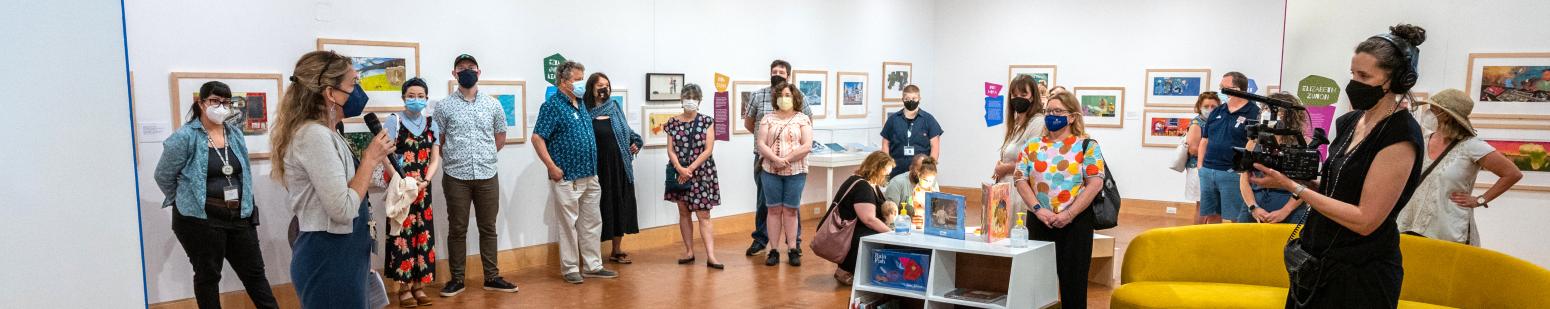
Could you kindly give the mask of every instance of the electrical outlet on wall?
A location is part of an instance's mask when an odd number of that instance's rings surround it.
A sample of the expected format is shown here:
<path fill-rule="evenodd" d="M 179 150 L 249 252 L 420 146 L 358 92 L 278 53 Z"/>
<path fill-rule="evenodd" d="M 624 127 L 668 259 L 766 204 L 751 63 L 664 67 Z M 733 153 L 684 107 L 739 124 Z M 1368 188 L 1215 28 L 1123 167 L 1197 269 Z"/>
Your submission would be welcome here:
<path fill-rule="evenodd" d="M 1178 210 L 1177 207 L 1169 206 L 1170 207 L 1166 207 L 1165 212 L 1168 214 L 1177 214 Z"/>

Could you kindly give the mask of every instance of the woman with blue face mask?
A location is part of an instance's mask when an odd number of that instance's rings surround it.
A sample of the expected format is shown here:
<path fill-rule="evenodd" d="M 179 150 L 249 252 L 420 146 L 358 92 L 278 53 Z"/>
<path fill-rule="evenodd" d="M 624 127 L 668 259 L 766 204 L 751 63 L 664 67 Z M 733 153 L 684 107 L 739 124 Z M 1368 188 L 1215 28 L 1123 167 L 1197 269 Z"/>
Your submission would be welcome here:
<path fill-rule="evenodd" d="M 419 186 L 418 197 L 410 204 L 407 219 L 402 222 L 394 222 L 390 217 L 386 224 L 402 226 L 399 234 L 388 233 L 385 243 L 385 277 L 400 282 L 398 298 L 401 307 L 429 306 L 434 303 L 423 291 L 423 284 L 434 282 L 435 267 L 435 239 L 431 207 L 432 195 L 429 185 L 441 166 L 440 144 L 441 132 L 439 125 L 427 113 L 428 97 L 427 84 L 419 77 L 406 80 L 401 89 L 401 95 L 405 103 L 405 110 L 387 118 L 383 125 L 383 131 L 394 144 L 393 153 L 397 155 L 394 163 L 402 167 L 403 177 L 415 179 Z"/>
<path fill-rule="evenodd" d="M 1091 263 L 1090 254 L 1093 245 L 1094 213 L 1087 210 L 1102 188 L 1105 176 L 1105 161 L 1098 143 L 1086 134 L 1079 101 L 1071 93 L 1063 92 L 1050 95 L 1045 105 L 1045 131 L 1041 136 L 1028 140 L 1014 174 L 1016 189 L 1024 198 L 1024 209 L 1032 209 L 1034 219 L 1025 223 L 1030 239 L 1055 242 L 1055 259 L 1062 308 L 1086 308 L 1088 274 Z"/>

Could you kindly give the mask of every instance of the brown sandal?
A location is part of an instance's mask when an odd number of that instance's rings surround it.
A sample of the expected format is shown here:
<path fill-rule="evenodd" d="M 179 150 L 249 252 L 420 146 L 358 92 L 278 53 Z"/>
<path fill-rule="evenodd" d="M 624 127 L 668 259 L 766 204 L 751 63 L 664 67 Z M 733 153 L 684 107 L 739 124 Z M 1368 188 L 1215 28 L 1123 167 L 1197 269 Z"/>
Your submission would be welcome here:
<path fill-rule="evenodd" d="M 627 253 L 614 253 L 609 259 L 614 262 L 618 264 L 632 264 L 632 261 Z"/>
<path fill-rule="evenodd" d="M 400 297 L 398 299 L 399 307 L 404 308 L 414 308 L 419 305 L 419 301 L 415 298 L 413 292 L 407 289 L 403 289 L 398 293 Z"/>
<path fill-rule="evenodd" d="M 419 290 L 415 290 L 416 294 L 412 295 L 417 302 L 419 306 L 431 306 L 435 303 L 431 299 L 426 296 L 424 292 Z"/>

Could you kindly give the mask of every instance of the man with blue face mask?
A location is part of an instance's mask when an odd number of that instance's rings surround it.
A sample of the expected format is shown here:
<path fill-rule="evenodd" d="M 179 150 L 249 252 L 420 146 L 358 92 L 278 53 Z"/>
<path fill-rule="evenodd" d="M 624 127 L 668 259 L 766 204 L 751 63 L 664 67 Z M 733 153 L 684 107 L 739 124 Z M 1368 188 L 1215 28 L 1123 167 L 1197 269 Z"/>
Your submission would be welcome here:
<path fill-rule="evenodd" d="M 466 255 L 466 240 L 471 201 L 479 233 L 479 248 L 484 277 L 484 289 L 505 292 L 516 292 L 519 288 L 500 277 L 497 265 L 497 235 L 495 225 L 499 210 L 499 186 L 497 174 L 497 153 L 504 145 L 506 130 L 504 111 L 496 99 L 478 90 L 477 84 L 481 71 L 475 58 L 467 53 L 455 57 L 453 74 L 457 81 L 457 89 L 435 104 L 432 118 L 440 122 L 444 135 L 440 141 L 445 173 L 442 185 L 446 200 L 449 225 L 447 247 L 451 277 L 440 293 L 444 298 L 462 293 Z"/>
<path fill-rule="evenodd" d="M 1260 116 L 1260 109 L 1257 104 L 1251 104 L 1246 99 L 1235 97 L 1226 97 L 1222 105 L 1212 110 L 1206 118 L 1201 144 L 1204 151 L 1198 172 L 1200 180 L 1200 200 L 1199 213 L 1205 223 L 1218 223 L 1224 219 L 1239 223 L 1255 221 L 1251 215 L 1253 206 L 1246 203 L 1242 197 L 1239 185 L 1242 175 L 1232 170 L 1234 147 L 1245 147 L 1249 137 L 1246 131 L 1247 126 L 1257 122 Z M 1223 77 L 1219 87 L 1223 89 L 1234 89 L 1247 92 L 1248 77 L 1238 72 L 1228 72 Z"/>
<path fill-rule="evenodd" d="M 586 278 L 617 278 L 619 273 L 603 268 L 599 244 L 602 226 L 600 209 L 601 187 L 597 175 L 597 147 L 592 124 L 592 116 L 582 100 L 585 91 L 574 90 L 583 80 L 585 67 L 577 61 L 566 61 L 555 68 L 556 92 L 548 97 L 542 105 L 531 136 L 532 146 L 538 158 L 546 168 L 553 198 L 558 204 L 560 238 L 559 251 L 563 279 L 568 283 L 579 284 Z"/>

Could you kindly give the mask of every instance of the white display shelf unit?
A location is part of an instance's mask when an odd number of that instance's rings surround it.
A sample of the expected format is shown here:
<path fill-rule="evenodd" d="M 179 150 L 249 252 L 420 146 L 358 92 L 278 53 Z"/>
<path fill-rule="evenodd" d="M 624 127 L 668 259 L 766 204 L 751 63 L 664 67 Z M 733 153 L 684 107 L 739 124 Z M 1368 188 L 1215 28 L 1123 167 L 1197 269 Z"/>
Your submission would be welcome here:
<path fill-rule="evenodd" d="M 1026 248 L 1011 248 L 1007 239 L 994 243 L 970 240 L 961 240 L 927 235 L 916 229 L 908 235 L 898 235 L 891 232 L 864 237 L 860 240 L 856 267 L 851 296 L 852 301 L 868 293 L 889 295 L 902 298 L 922 300 L 927 308 L 952 308 L 959 306 L 996 309 L 1011 308 L 1043 308 L 1055 304 L 1058 299 L 1058 287 L 1055 266 L 1055 245 L 1050 242 L 1029 240 Z M 959 255 L 976 255 L 1011 258 L 1010 269 L 998 274 L 1007 276 L 1006 299 L 990 304 L 946 298 L 946 294 L 957 288 L 957 260 Z M 873 249 L 930 249 L 930 257 L 926 291 L 921 292 L 871 285 L 871 276 Z"/>

